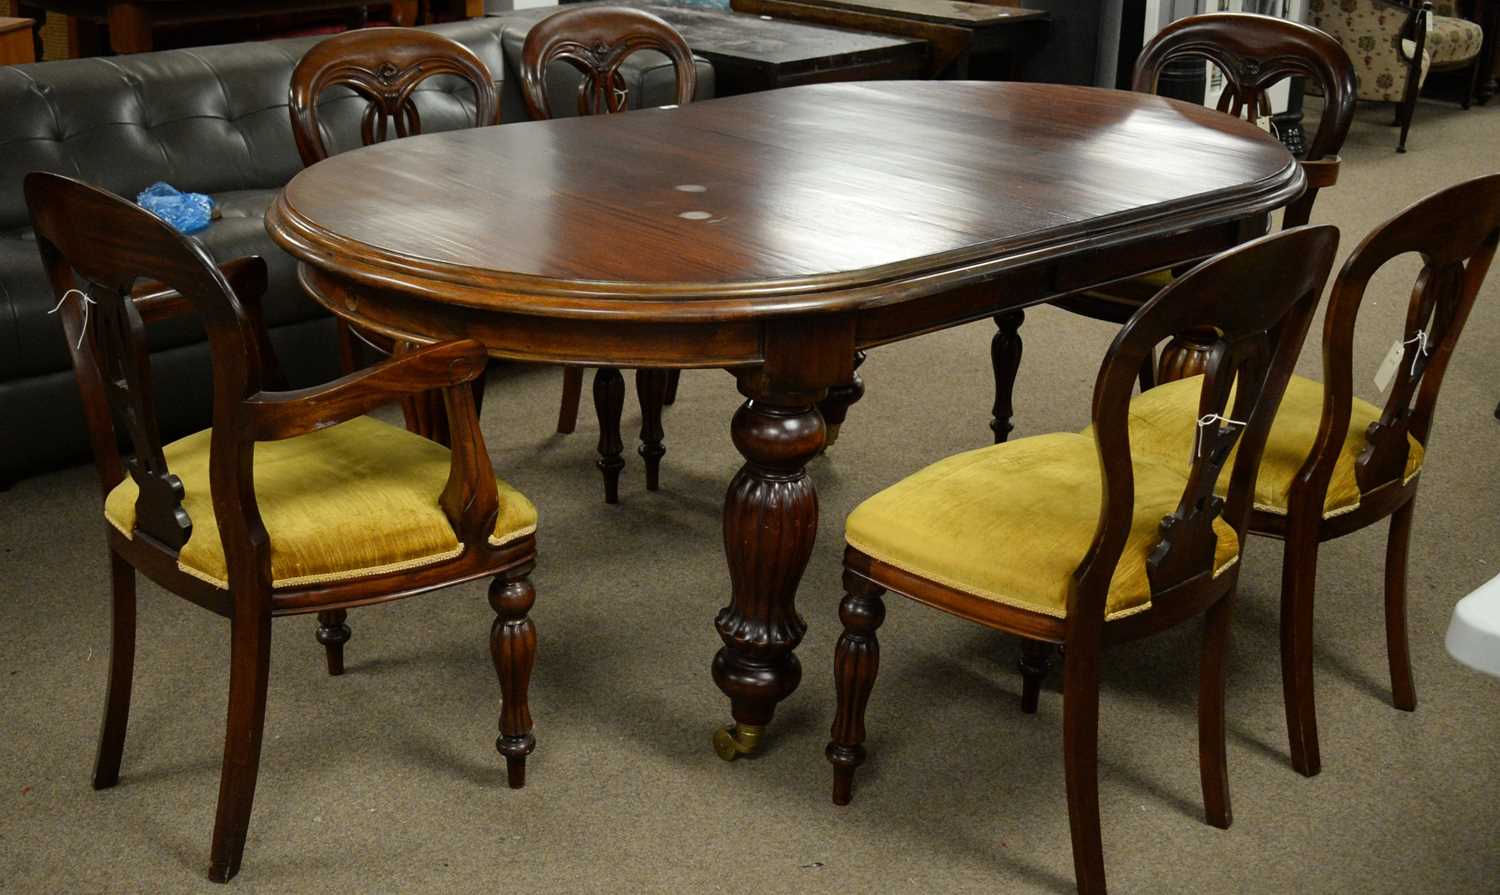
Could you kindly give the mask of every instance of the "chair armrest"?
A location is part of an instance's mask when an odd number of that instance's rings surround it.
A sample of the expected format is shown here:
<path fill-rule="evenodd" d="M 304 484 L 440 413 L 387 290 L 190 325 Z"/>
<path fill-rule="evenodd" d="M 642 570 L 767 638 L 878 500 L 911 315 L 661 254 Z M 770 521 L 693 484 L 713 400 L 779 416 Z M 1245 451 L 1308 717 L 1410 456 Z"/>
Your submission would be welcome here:
<path fill-rule="evenodd" d="M 481 375 L 487 362 L 487 353 L 473 339 L 440 343 L 398 356 L 322 385 L 291 391 L 263 391 L 248 398 L 250 439 L 257 441 L 273 441 L 310 433 L 348 420 L 412 394 L 463 385 Z"/>
<path fill-rule="evenodd" d="M 150 323 L 193 312 L 192 304 L 176 291 L 159 282 L 147 280 L 137 284 L 131 296 L 144 323 Z M 258 256 L 247 256 L 231 260 L 220 266 L 220 270 L 242 303 L 259 305 L 259 300 L 267 288 L 268 280 L 265 262 Z"/>
<path fill-rule="evenodd" d="M 1337 182 L 1342 158 L 1336 154 L 1319 160 L 1303 161 L 1302 164 L 1308 189 L 1319 189 L 1334 186 Z"/>

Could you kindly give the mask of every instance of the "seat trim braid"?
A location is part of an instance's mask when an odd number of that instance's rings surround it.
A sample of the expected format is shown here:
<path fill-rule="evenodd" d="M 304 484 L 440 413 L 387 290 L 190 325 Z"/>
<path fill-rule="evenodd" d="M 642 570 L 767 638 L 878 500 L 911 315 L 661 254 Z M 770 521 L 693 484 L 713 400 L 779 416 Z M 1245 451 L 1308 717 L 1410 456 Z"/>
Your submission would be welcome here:
<path fill-rule="evenodd" d="M 1066 610 L 1053 610 L 1014 596 L 961 584 L 947 576 L 914 570 L 906 563 L 893 560 L 881 551 L 864 545 L 846 535 L 845 541 L 848 546 L 888 566 L 955 591 L 1037 615 L 1060 619 L 1067 618 Z M 1152 608 L 1152 600 L 1148 594 L 1148 599 L 1143 603 L 1105 613 L 1105 621 L 1115 621 L 1147 611 Z M 1218 578 L 1237 564 L 1243 548 L 1237 544 L 1236 555 L 1213 571 L 1212 579 Z"/>
<path fill-rule="evenodd" d="M 273 589 L 289 589 L 312 585 L 336 583 L 368 577 L 376 577 L 438 564 L 462 556 L 466 545 L 460 544 L 456 548 L 441 553 L 374 566 L 338 572 L 320 573 L 277 580 L 273 581 Z M 226 591 L 229 586 L 227 581 L 215 577 L 178 560 L 177 567 L 179 571 Z M 499 538 L 491 534 L 486 541 L 490 546 L 501 547 L 536 533 L 538 526 L 533 524 Z M 134 532 L 128 530 L 107 512 L 106 520 L 127 539 L 134 540 Z"/>
<path fill-rule="evenodd" d="M 1363 504 L 1365 498 L 1381 494 L 1385 489 L 1398 485 L 1394 480 L 1367 492 L 1361 492 L 1356 500 L 1351 504 L 1337 507 L 1325 511 L 1321 517 L 1325 520 L 1336 518 L 1359 510 Z M 1288 508 L 1284 506 L 1274 506 L 1262 504 L 1257 502 L 1253 506 L 1254 511 L 1276 516 L 1288 516 Z M 1414 471 L 1400 480 L 1399 486 L 1404 488 L 1420 476 L 1422 469 L 1420 464 Z M 1413 439 L 1414 444 L 1421 444 Z"/>

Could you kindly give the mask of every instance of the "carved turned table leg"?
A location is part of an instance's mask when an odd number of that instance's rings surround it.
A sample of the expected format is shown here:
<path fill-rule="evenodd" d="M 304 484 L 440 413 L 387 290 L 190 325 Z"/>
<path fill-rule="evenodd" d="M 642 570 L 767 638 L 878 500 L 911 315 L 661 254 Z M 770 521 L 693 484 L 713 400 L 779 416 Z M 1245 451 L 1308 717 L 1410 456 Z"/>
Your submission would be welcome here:
<path fill-rule="evenodd" d="M 1025 316 L 1023 310 L 1012 310 L 994 316 L 997 329 L 991 344 L 991 359 L 995 385 L 995 395 L 990 426 L 995 444 L 1004 443 L 1013 429 L 1013 395 L 1015 381 L 1021 361 L 1023 346 L 1019 331 Z"/>
<path fill-rule="evenodd" d="M 664 369 L 637 369 L 636 374 L 636 389 L 642 415 L 642 422 L 638 452 L 644 461 L 646 472 L 646 487 L 648 491 L 658 491 L 660 462 L 666 451 L 663 445 L 664 432 L 662 422 L 662 412 L 668 388 L 669 371 Z"/>
<path fill-rule="evenodd" d="M 1216 336 L 1212 331 L 1194 331 L 1184 332 L 1171 340 L 1162 352 L 1156 378 L 1158 385 L 1203 374 L 1206 370 L 1210 351 Z"/>
<path fill-rule="evenodd" d="M 800 683 L 801 667 L 793 652 L 807 628 L 794 606 L 796 589 L 812 551 L 818 520 L 817 497 L 804 466 L 824 447 L 826 428 L 812 398 L 783 398 L 769 395 L 744 402 L 731 423 L 733 442 L 747 461 L 728 487 L 724 517 L 724 538 L 732 585 L 732 603 L 718 613 L 714 624 L 724 643 L 712 663 L 713 680 L 730 699 L 735 725 L 720 730 L 714 737 L 715 748 L 726 761 L 754 750 L 778 703 L 792 693 Z"/>

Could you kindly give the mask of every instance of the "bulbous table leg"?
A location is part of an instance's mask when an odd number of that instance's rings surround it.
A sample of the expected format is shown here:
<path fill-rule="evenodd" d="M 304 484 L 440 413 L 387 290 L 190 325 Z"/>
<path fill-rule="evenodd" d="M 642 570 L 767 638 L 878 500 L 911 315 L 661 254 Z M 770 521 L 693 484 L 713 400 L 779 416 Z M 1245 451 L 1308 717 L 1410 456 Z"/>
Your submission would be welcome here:
<path fill-rule="evenodd" d="M 747 461 L 728 487 L 724 516 L 724 538 L 732 585 L 732 602 L 720 611 L 714 623 L 723 643 L 712 664 L 714 681 L 730 699 L 734 724 L 719 731 L 714 738 L 716 750 L 726 760 L 755 751 L 778 703 L 797 689 L 802 668 L 793 652 L 805 633 L 806 625 L 794 607 L 796 590 L 810 556 L 817 527 L 817 497 L 804 467 L 825 446 L 826 426 L 813 401 L 750 399 L 741 406 L 732 423 L 733 442 Z"/>

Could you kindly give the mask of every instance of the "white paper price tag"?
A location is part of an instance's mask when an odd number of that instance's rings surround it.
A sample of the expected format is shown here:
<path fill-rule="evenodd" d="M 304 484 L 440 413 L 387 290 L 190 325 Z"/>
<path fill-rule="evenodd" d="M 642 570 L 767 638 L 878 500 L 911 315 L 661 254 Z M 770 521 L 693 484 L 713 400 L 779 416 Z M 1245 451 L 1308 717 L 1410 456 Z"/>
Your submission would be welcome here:
<path fill-rule="evenodd" d="M 1394 377 L 1405 354 L 1405 345 L 1399 338 L 1392 346 L 1382 361 L 1374 377 L 1375 384 L 1382 394 L 1388 388 Z"/>

